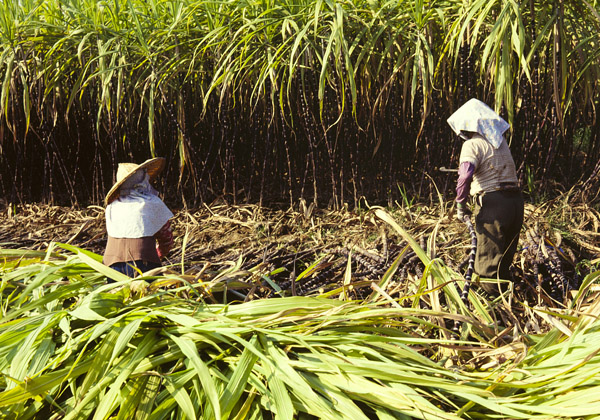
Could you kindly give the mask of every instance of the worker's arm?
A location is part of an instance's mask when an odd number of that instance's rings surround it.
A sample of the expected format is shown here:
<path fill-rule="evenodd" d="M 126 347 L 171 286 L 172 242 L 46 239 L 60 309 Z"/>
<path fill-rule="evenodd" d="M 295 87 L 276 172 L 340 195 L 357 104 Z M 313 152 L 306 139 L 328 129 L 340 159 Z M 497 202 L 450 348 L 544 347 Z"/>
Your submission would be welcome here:
<path fill-rule="evenodd" d="M 460 164 L 458 171 L 458 175 L 459 177 L 457 182 L 456 191 L 457 194 L 456 199 L 457 205 L 464 205 L 468 197 L 471 183 L 473 178 L 473 175 L 475 168 L 474 164 L 470 162 L 464 162 Z"/>
<path fill-rule="evenodd" d="M 464 217 L 471 214 L 470 210 L 466 207 L 466 203 L 469 193 L 475 167 L 473 163 L 469 162 L 464 162 L 460 164 L 458 171 L 459 178 L 458 178 L 456 190 L 457 194 L 456 201 L 457 206 L 456 217 L 463 222 Z"/>
<path fill-rule="evenodd" d="M 156 240 L 156 246 L 157 252 L 160 258 L 162 258 L 167 255 L 173 246 L 174 242 L 172 229 L 169 220 L 154 236 Z"/>

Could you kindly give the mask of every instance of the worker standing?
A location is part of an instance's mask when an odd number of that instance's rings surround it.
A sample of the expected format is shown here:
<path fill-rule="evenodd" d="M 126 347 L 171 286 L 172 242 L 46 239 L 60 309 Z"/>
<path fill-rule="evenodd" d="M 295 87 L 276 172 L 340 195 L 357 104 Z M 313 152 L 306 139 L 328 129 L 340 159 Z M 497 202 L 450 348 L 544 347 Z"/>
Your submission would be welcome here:
<path fill-rule="evenodd" d="M 447 121 L 455 133 L 465 140 L 462 146 L 460 155 L 456 193 L 457 217 L 462 221 L 465 215 L 472 214 L 466 204 L 469 194 L 475 199 L 475 227 L 477 239 L 477 245 L 474 271 L 481 277 L 487 278 L 511 280 L 509 268 L 513 260 L 517 247 L 519 235 L 523 223 L 524 211 L 524 201 L 518 183 L 514 161 L 504 134 L 511 126 L 488 106 L 477 99 L 471 99 L 450 116 Z"/>

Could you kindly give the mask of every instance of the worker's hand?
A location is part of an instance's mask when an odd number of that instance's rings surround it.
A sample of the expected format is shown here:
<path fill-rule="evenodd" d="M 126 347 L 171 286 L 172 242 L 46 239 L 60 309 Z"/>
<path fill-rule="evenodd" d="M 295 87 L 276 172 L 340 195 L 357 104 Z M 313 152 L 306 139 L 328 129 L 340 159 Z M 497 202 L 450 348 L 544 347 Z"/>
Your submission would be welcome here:
<path fill-rule="evenodd" d="M 472 213 L 470 209 L 463 203 L 457 203 L 456 217 L 461 221 L 464 221 L 465 216 L 470 216 Z"/>

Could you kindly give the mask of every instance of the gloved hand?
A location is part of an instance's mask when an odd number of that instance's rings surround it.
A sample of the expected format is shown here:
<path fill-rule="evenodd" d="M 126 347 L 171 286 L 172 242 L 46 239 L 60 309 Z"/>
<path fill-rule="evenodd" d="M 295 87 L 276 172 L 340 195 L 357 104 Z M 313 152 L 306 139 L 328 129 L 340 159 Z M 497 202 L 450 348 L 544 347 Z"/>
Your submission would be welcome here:
<path fill-rule="evenodd" d="M 456 217 L 461 221 L 464 221 L 465 216 L 471 216 L 472 213 L 470 209 L 463 203 L 457 203 Z"/>

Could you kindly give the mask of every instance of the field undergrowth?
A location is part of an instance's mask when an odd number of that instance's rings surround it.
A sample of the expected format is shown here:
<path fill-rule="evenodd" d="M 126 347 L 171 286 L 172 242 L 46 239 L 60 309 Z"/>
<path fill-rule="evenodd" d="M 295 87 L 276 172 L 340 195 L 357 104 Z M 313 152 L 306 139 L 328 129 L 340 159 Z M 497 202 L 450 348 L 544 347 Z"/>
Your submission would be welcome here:
<path fill-rule="evenodd" d="M 488 295 L 481 286 L 495 280 L 474 278 L 467 303 L 460 299 L 470 241 L 465 226 L 453 218 L 452 209 L 445 205 L 408 204 L 394 208 L 367 207 L 363 209 L 328 211 L 300 204 L 297 209 L 280 210 L 213 203 L 198 209 L 175 212 L 176 245 L 164 267 L 131 280 L 100 263 L 105 236 L 102 207 L 76 209 L 37 205 L 5 206 L 0 219 L 1 297 L 0 350 L 1 356 L 0 412 L 3 418 L 36 419 L 222 418 L 429 419 L 487 418 L 595 418 L 600 410 L 599 384 L 600 358 L 598 263 L 598 212 L 592 206 L 565 197 L 528 207 L 510 289 L 499 296 Z"/>

